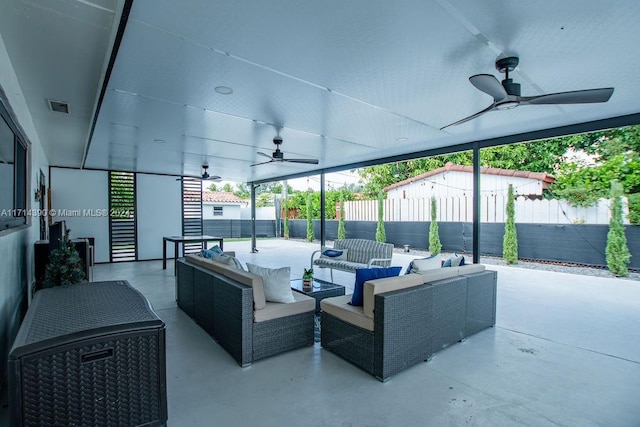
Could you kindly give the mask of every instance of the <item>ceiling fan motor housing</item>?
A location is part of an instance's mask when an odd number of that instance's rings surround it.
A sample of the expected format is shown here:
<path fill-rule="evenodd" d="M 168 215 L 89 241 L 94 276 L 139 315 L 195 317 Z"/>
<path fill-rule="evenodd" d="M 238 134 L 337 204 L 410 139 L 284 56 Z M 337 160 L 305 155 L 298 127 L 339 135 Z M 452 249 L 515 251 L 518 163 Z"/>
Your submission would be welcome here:
<path fill-rule="evenodd" d="M 515 83 L 514 84 L 513 79 L 509 78 L 510 79 L 503 79 L 502 84 L 504 88 L 509 95 L 520 96 L 521 94 L 521 86 L 519 83 Z"/>

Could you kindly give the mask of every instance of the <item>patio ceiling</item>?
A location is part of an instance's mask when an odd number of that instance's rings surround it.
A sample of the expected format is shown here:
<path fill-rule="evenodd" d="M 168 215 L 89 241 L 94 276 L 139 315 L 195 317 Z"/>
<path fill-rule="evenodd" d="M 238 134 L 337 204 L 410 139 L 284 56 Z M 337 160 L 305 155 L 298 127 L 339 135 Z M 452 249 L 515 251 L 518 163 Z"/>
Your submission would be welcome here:
<path fill-rule="evenodd" d="M 640 113 L 640 55 L 635 54 L 640 36 L 640 4 L 633 0 L 610 2 L 576 0 L 519 2 L 446 0 L 279 2 L 200 0 L 181 2 L 166 0 L 136 0 L 132 4 L 114 63 L 104 87 L 104 98 L 98 102 L 102 81 L 98 70 L 106 70 L 121 11 L 131 5 L 113 0 L 59 0 L 40 5 L 26 1 L 8 0 L 12 12 L 0 16 L 1 33 L 28 102 L 37 131 L 52 165 L 199 176 L 203 162 L 210 164 L 209 173 L 231 180 L 250 182 L 368 162 L 372 160 L 520 134 L 536 135 L 535 131 Z M 444 126 L 489 106 L 492 99 L 469 84 L 469 76 L 485 72 L 502 78 L 493 65 L 497 57 L 519 55 L 521 64 L 511 75 L 527 95 L 606 87 L 616 88 L 608 103 L 555 106 L 523 106 L 507 111 L 493 112 L 461 125 L 439 130 Z M 319 158 L 319 165 L 274 163 L 250 168 L 250 164 L 266 160 L 256 152 L 272 153 L 272 138 L 279 132 L 285 157 Z M 70 114 L 64 117 L 46 110 L 45 98 L 71 101 Z M 215 91 L 216 87 L 227 86 L 234 92 L 226 96 Z M 95 105 L 100 105 L 92 134 Z M 639 122 L 636 115 L 621 122 Z"/>

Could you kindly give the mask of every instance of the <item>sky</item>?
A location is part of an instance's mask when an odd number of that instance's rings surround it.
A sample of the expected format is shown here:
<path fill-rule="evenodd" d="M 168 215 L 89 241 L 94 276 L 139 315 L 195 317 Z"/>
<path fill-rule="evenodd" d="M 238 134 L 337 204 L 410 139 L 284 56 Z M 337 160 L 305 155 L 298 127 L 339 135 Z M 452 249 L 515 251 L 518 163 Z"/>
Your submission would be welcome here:
<path fill-rule="evenodd" d="M 329 173 L 325 175 L 325 182 L 327 189 L 336 188 L 346 185 L 352 184 L 358 184 L 359 176 L 357 173 L 353 173 L 349 171 L 343 171 L 341 172 Z M 309 177 L 292 179 L 286 182 L 295 190 L 305 191 L 310 188 L 314 191 L 320 191 L 320 175 L 314 175 Z M 218 182 L 215 182 L 216 187 L 220 188 L 228 183 L 235 187 L 236 183 L 232 181 L 222 181 Z M 212 181 L 203 181 L 203 190 L 206 190 L 211 185 Z"/>
<path fill-rule="evenodd" d="M 359 175 L 356 173 L 352 173 L 348 171 L 329 173 L 325 175 L 325 182 L 327 189 L 340 187 L 344 185 L 357 184 L 359 180 Z M 314 191 L 320 191 L 320 175 L 314 175 L 309 177 L 303 178 L 292 179 L 287 182 L 294 190 L 299 190 L 304 191 L 310 188 Z"/>

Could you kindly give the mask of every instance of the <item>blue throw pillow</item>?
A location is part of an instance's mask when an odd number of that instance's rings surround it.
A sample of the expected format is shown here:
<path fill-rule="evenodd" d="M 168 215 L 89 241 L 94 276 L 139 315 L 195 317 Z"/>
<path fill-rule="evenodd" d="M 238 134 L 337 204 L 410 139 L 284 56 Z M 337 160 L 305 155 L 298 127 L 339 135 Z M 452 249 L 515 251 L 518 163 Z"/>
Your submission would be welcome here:
<path fill-rule="evenodd" d="M 207 259 L 212 259 L 214 254 L 215 253 L 211 250 L 207 249 L 204 249 L 200 251 L 201 255 L 201 256 Z"/>
<path fill-rule="evenodd" d="M 328 249 L 324 251 L 322 254 L 328 257 L 339 257 L 343 254 L 343 250 Z"/>
<path fill-rule="evenodd" d="M 221 248 L 217 245 L 216 245 L 209 249 L 209 250 L 215 253 L 220 255 L 224 253 L 223 252 Z"/>
<path fill-rule="evenodd" d="M 451 257 L 446 260 L 442 266 L 443 268 L 448 267 L 452 267 L 463 266 L 465 265 L 465 261 L 464 256 L 458 256 L 458 255 L 454 253 Z"/>
<path fill-rule="evenodd" d="M 396 267 L 360 269 L 356 269 L 356 275 L 354 287 L 354 290 L 350 304 L 354 306 L 363 306 L 363 287 L 365 282 L 371 280 L 381 278 L 397 276 L 400 274 L 402 267 L 398 266 Z"/>

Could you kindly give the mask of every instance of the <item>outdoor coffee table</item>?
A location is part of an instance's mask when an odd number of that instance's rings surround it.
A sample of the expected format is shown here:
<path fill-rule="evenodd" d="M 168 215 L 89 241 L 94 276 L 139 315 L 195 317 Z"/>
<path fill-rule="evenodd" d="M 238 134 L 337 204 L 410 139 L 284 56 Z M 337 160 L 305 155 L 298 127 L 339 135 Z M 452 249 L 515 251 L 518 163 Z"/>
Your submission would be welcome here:
<path fill-rule="evenodd" d="M 314 279 L 312 289 L 303 289 L 303 279 L 291 280 L 291 288 L 295 291 L 299 292 L 312 297 L 316 300 L 316 313 L 320 313 L 320 301 L 325 298 L 337 296 L 345 295 L 345 287 L 337 284 L 318 279 Z"/>

